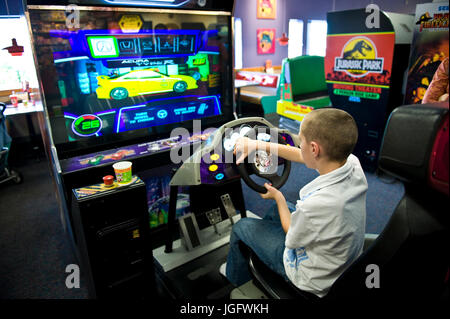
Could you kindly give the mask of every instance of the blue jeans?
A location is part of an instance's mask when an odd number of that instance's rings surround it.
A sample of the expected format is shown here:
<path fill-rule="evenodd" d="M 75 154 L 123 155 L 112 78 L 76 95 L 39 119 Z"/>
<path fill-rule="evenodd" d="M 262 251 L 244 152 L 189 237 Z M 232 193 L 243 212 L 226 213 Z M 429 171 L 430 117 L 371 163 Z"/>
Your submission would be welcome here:
<path fill-rule="evenodd" d="M 286 234 L 282 228 L 276 204 L 264 215 L 263 219 L 247 218 L 243 218 L 234 225 L 230 237 L 230 247 L 227 259 L 226 274 L 229 281 L 236 286 L 244 284 L 252 279 L 248 267 L 248 259 L 242 253 L 239 247 L 240 240 L 249 247 L 259 258 L 264 263 L 272 270 L 288 280 L 284 270 L 283 257 L 285 246 L 285 240 Z M 295 206 L 288 202 L 289 211 L 295 211 Z"/>

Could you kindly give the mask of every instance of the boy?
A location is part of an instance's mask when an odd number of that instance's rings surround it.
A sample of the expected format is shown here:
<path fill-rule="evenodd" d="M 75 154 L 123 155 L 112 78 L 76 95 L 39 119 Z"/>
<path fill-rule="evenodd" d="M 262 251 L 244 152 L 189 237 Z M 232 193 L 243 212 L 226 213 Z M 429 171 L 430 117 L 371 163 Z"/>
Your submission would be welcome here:
<path fill-rule="evenodd" d="M 251 279 L 248 269 L 248 262 L 239 249 L 239 240 L 243 242 L 254 251 L 267 266 L 301 289 L 321 297 L 325 296 L 333 283 L 354 260 L 362 253 L 365 231 L 366 201 L 367 181 L 358 159 L 351 153 L 357 141 L 358 134 L 356 124 L 352 117 L 344 111 L 333 108 L 313 110 L 304 118 L 299 135 L 300 139 L 300 149 L 289 146 L 241 138 L 236 143 L 237 164 L 241 163 L 247 155 L 258 149 L 268 150 L 272 147 L 276 147 L 279 156 L 289 160 L 304 163 L 309 168 L 317 170 L 320 175 L 300 190 L 300 198 L 295 206 L 289 205 L 281 192 L 266 183 L 267 192 L 261 195 L 262 199 L 275 199 L 278 213 L 273 215 L 268 214 L 262 219 L 244 218 L 234 225 L 230 239 L 230 249 L 226 264 L 222 265 L 221 270 L 234 285 L 239 286 Z"/>

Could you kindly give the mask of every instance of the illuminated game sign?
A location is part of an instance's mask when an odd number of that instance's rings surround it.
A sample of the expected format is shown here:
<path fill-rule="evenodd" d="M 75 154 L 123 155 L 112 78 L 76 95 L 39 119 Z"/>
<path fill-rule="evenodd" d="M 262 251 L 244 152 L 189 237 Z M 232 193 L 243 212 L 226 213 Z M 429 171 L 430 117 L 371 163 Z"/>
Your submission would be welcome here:
<path fill-rule="evenodd" d="M 335 60 L 334 71 L 344 71 L 352 77 L 362 77 L 370 72 L 379 73 L 383 72 L 384 61 L 383 58 L 377 58 L 377 52 L 376 47 L 368 37 L 358 37 L 351 38 L 344 46 L 340 57 L 336 57 Z"/>
<path fill-rule="evenodd" d="M 382 32 L 378 33 L 368 33 L 364 35 L 355 36 L 352 34 L 329 34 L 327 37 L 327 54 L 325 62 L 326 79 L 328 83 L 353 84 L 363 84 L 389 88 L 390 78 L 389 74 L 392 65 L 393 53 L 392 48 L 395 42 L 395 36 L 394 32 Z"/>
<path fill-rule="evenodd" d="M 382 89 L 389 89 L 391 71 L 393 55 L 393 48 L 395 41 L 395 36 L 394 32 L 378 32 L 380 33 L 354 34 L 329 34 L 327 37 L 327 55 L 325 61 L 325 70 L 327 85 L 332 88 L 333 95 L 345 97 L 349 101 L 358 103 L 364 100 L 377 100 L 381 99 Z"/>
<path fill-rule="evenodd" d="M 405 93 L 404 104 L 421 104 L 427 90 L 437 69 L 443 60 L 449 56 L 449 7 L 448 3 L 442 2 L 418 4 L 416 10 L 414 21 L 414 33 L 412 46 L 410 52 L 407 83 Z"/>
<path fill-rule="evenodd" d="M 444 29 L 449 27 L 449 6 L 447 5 L 438 4 L 437 12 L 433 14 L 433 18 L 427 10 L 424 14 L 422 14 L 416 23 L 416 25 L 419 25 L 419 32 L 421 32 L 425 29 Z M 435 7 L 431 10 L 436 10 Z"/>

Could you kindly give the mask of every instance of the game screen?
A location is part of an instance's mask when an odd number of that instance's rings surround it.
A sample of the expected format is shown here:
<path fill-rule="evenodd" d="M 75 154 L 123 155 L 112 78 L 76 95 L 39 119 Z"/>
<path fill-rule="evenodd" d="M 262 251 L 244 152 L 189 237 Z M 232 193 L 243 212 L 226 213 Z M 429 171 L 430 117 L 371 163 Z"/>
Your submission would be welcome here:
<path fill-rule="evenodd" d="M 121 141 L 146 137 L 168 136 L 173 128 L 181 126 L 192 127 L 192 120 L 201 119 L 202 125 L 213 125 L 232 115 L 232 78 L 230 45 L 231 41 L 230 26 L 231 17 L 225 13 L 191 12 L 172 10 L 140 9 L 136 11 L 130 8 L 77 7 L 77 12 L 53 6 L 48 8 L 28 9 L 40 78 L 52 131 L 53 143 L 63 151 L 79 150 Z"/>

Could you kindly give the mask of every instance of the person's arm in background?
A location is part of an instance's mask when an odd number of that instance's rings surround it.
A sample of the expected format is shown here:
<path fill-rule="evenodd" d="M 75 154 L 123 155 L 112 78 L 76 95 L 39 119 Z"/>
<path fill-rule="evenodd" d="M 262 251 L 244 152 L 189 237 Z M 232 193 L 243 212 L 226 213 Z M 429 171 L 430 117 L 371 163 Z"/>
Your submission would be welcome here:
<path fill-rule="evenodd" d="M 449 63 L 449 59 L 448 57 L 442 61 L 435 73 L 433 77 L 432 81 L 427 89 L 423 98 L 422 103 L 433 103 L 443 101 L 449 101 L 449 78 L 448 73 Z"/>

